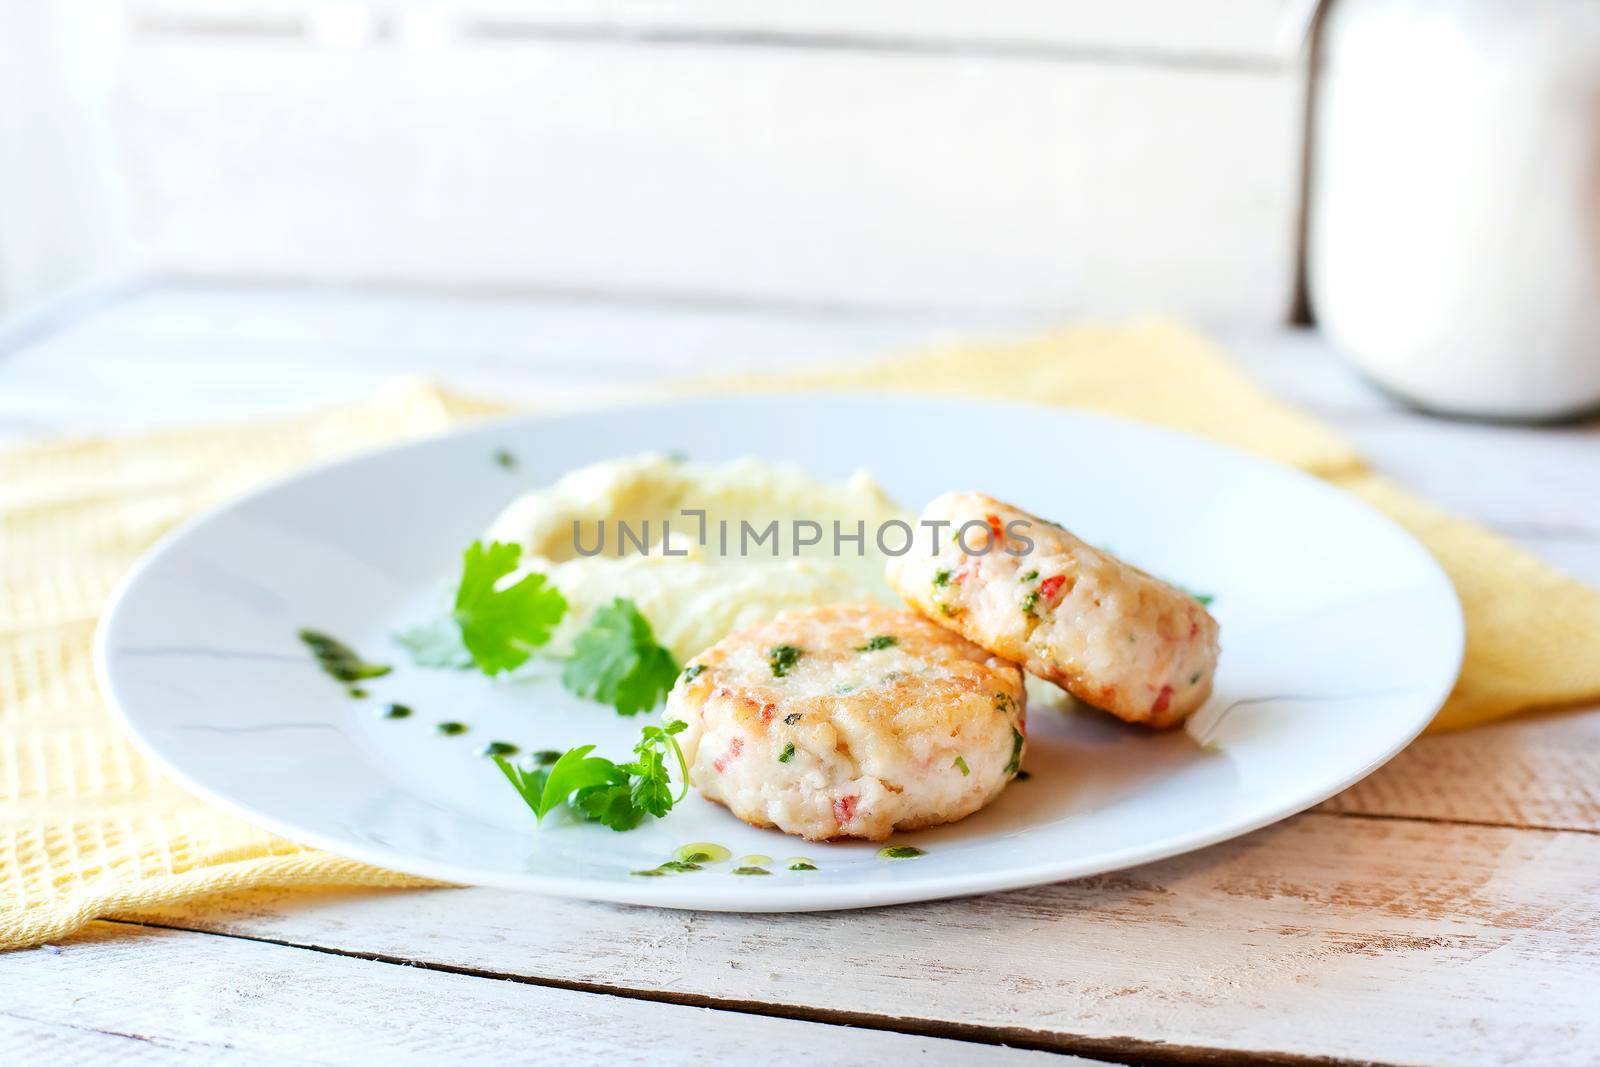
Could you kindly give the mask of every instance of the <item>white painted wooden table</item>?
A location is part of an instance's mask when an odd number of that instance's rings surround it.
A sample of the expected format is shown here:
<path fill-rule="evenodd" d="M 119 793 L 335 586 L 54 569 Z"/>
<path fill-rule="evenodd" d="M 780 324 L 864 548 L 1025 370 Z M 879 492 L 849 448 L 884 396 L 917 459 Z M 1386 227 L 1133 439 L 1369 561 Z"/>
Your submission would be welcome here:
<path fill-rule="evenodd" d="M 0 1062 L 396 1062 L 493 1061 L 826 1063 L 894 1059 L 957 1064 L 1068 1060 L 1062 1053 L 1121 1063 L 1594 1063 L 1600 1060 L 1600 709 L 1579 709 L 1421 740 L 1373 777 L 1314 811 L 1219 847 L 1125 872 L 990 897 L 850 913 L 735 916 L 556 901 L 492 890 L 244 894 L 93 927 L 69 943 L 0 957 Z M 399 373 L 430 373 L 463 390 L 545 402 L 577 401 L 682 375 L 852 358 L 941 338 L 1015 332 L 1038 324 L 1017 319 L 761 311 L 750 307 L 162 285 L 100 294 L 0 331 L 0 439 L 237 417 L 362 396 Z M 1311 334 L 1220 336 L 1272 390 L 1311 409 L 1358 443 L 1376 464 L 1441 504 L 1479 520 L 1600 586 L 1600 424 L 1534 429 L 1441 422 L 1409 413 L 1356 380 Z"/>

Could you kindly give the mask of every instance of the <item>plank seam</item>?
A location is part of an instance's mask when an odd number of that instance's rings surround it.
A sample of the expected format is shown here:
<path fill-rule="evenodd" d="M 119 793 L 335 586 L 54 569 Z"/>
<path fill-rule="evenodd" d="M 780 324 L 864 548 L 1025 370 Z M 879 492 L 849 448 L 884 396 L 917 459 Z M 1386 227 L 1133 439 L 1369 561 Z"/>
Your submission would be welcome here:
<path fill-rule="evenodd" d="M 0 1009 L 0 1018 L 6 1018 L 48 1028 L 69 1030 L 75 1032 L 138 1042 L 166 1049 L 176 1049 L 194 1047 L 194 1042 L 172 1042 L 152 1036 L 133 1032 L 99 1028 L 65 1021 L 43 1019 L 9 1010 Z M 220 1046 L 210 1045 L 204 1047 L 217 1048 Z"/>
<path fill-rule="evenodd" d="M 1405 821 L 1429 823 L 1439 825 L 1470 826 L 1542 833 L 1572 833 L 1592 835 L 1600 835 L 1600 828 L 1588 827 L 1505 822 L 1486 819 L 1460 818 L 1400 813 L 1388 813 L 1344 810 L 1326 810 L 1320 806 L 1306 813 L 1312 815 L 1390 821 Z"/>

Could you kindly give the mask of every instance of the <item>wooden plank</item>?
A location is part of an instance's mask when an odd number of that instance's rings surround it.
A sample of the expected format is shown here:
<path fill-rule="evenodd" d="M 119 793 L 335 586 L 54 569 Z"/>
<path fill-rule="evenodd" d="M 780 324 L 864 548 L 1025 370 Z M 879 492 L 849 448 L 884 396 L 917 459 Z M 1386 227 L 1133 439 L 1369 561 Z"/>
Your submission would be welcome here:
<path fill-rule="evenodd" d="M 1507 532 L 1571 536 L 1575 534 L 1600 535 L 1600 422 L 1554 427 L 1515 426 L 1453 421 L 1416 415 L 1405 418 L 1353 423 L 1344 432 L 1387 473 L 1447 509 L 1472 516 Z"/>
<path fill-rule="evenodd" d="M 596 987 L 691 1004 L 780 1004 L 811 1017 L 877 1026 L 896 1025 L 1153 1062 L 1307 1057 L 1426 1064 L 1588 1063 L 1600 1037 L 1592 996 L 1600 955 L 1592 932 L 1600 923 L 1600 836 L 1311 814 L 1212 849 L 1117 874 L 984 898 L 846 913 L 803 915 L 700 914 L 564 901 L 479 889 L 361 895 L 257 893 L 142 915 L 148 921 Z"/>
<path fill-rule="evenodd" d="M 1462 732 L 1422 737 L 1372 776 L 1324 804 L 1319 811 L 1471 822 L 1494 825 L 1600 832 L 1600 707 L 1523 717 Z"/>
<path fill-rule="evenodd" d="M 816 1016 L 975 1035 L 994 1022 L 1053 1046 L 1191 1058 L 1245 1048 L 1414 1062 L 1575 1061 L 1597 1042 L 1592 1025 L 1575 1024 L 1574 992 L 1593 987 L 1598 960 L 1592 937 L 1595 857 L 1578 834 L 1531 834 L 1361 818 L 1399 816 L 1595 830 L 1595 712 L 1533 717 L 1462 734 L 1426 738 L 1369 781 L 1329 804 L 1333 815 L 1311 816 L 1218 849 L 1113 877 L 986 899 L 846 916 L 756 917 L 693 916 L 567 903 L 476 890 L 420 897 L 256 896 L 163 913 L 162 920 L 377 952 L 499 969 L 520 954 L 528 971 L 582 984 L 611 963 L 632 994 L 699 1004 L 770 1000 Z M 404 351 L 411 365 L 460 370 L 535 392 L 549 380 L 540 352 L 565 360 L 571 385 L 608 374 L 607 352 L 641 353 L 666 375 L 685 351 L 801 355 L 807 338 L 848 347 L 856 326 L 793 315 L 776 327 L 756 310 L 661 310 L 636 315 L 598 304 L 586 313 L 512 310 L 516 303 L 457 301 L 453 313 L 429 319 L 434 300 L 358 299 L 341 312 L 338 293 L 265 301 L 238 293 L 213 301 L 165 298 L 136 306 L 133 319 L 104 319 L 66 348 L 31 348 L 20 363 L 0 363 L 0 378 L 26 369 L 45 403 L 18 411 L 41 420 L 106 418 L 80 388 L 103 372 L 164 378 L 165 418 L 201 415 L 231 392 L 244 415 L 275 357 L 301 360 L 309 390 L 365 389 L 390 373 L 382 321 L 422 343 Z M 1273 355 L 1268 380 L 1300 399 L 1340 425 L 1417 425 L 1417 435 L 1378 434 L 1371 446 L 1381 467 L 1388 448 L 1446 486 L 1465 469 L 1441 446 L 1438 464 L 1420 465 L 1437 423 L 1376 402 L 1313 342 L 1302 365 Z M 1471 470 L 1492 503 L 1494 484 L 1515 480 L 1530 510 L 1563 508 L 1572 486 L 1542 470 L 1539 450 L 1526 447 Z M 1533 530 L 1524 543 L 1561 546 L 1579 565 L 1598 558 L 1582 533 L 1543 535 Z M 260 355 L 236 348 L 226 374 L 196 374 L 230 337 L 252 337 Z M 844 962 L 829 994 L 815 962 L 833 952 Z M 1187 1017 L 1209 1017 L 1238 1036 L 1231 1047 Z M 560 941 L 529 948 L 530 930 L 562 929 Z M 453 333 L 466 354 L 453 369 L 445 360 Z M 995 1004 L 1005 990 L 1024 1004 L 1008 1014 Z M 900 1020 L 907 997 L 935 1002 Z M 1310 1032 L 1279 1040 L 1300 1013 Z M 776 967 L 763 970 L 768 942 L 776 944 Z M 986 966 L 971 964 L 973 954 L 1002 954 Z M 890 347 L 886 333 L 859 350 Z M 1305 825 L 1340 827 L 1306 837 Z M 325 366 L 342 360 L 337 384 Z"/>
<path fill-rule="evenodd" d="M 512 40 L 424 50 L 317 47 L 300 43 L 193 37 L 148 42 L 128 52 L 118 110 L 144 263 L 177 274 L 475 287 L 554 287 L 876 307 L 1000 309 L 1111 314 L 1160 308 L 1218 321 L 1281 323 L 1286 317 L 1293 272 L 1301 86 L 1295 70 L 1261 74 L 1167 66 L 1039 62 L 992 57 L 688 44 L 662 49 L 625 41 Z"/>
<path fill-rule="evenodd" d="M 889 1062 L 915 1057 L 919 1063 L 952 1065 L 1062 1062 L 1044 1053 L 729 1012 L 719 1012 L 426 970 L 234 939 L 99 923 L 64 947 L 0 955 L 0 983 L 7 991 L 0 1009 L 0 1041 L 15 1062 L 153 1062 L 374 1064 L 464 1062 L 556 1062 L 579 1065 L 739 1063 L 754 1054 L 774 1065 Z"/>
<path fill-rule="evenodd" d="M 615 398 L 628 391 L 647 397 L 683 377 L 760 373 L 823 363 L 844 363 L 978 334 L 1013 334 L 1041 320 L 1018 321 L 1014 316 L 841 314 L 804 309 L 641 301 L 622 304 L 573 298 L 488 296 L 402 291 L 166 283 L 133 293 L 49 330 L 21 335 L 9 349 L 0 331 L 0 437 L 47 433 L 99 432 L 263 415 L 365 398 L 401 373 L 428 375 L 466 393 L 537 407 Z"/>
<path fill-rule="evenodd" d="M 1340 426 L 1358 420 L 1388 417 L 1417 418 L 1362 379 L 1319 332 L 1308 328 L 1213 331 L 1213 340 L 1251 373 L 1258 383 L 1279 398 Z"/>
<path fill-rule="evenodd" d="M 0 1048 L 16 1062 L 26 1064 L 70 1064 L 76 1067 L 95 1065 L 206 1065 L 218 1063 L 224 1052 L 221 1048 L 156 1042 L 139 1032 L 102 1031 L 70 1024 L 56 1024 L 16 1017 L 0 1008 Z M 229 1064 L 267 1064 L 275 1062 L 269 1057 L 234 1050 L 226 1052 Z"/>

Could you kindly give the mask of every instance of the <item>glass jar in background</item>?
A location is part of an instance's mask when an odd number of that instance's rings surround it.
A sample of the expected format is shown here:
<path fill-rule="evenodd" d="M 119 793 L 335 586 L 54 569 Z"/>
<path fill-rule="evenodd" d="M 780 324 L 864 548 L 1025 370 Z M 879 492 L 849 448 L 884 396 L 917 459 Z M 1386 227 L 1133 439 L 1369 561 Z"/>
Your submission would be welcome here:
<path fill-rule="evenodd" d="M 1553 419 L 1580 414 L 1600 406 L 1600 0 L 1333 0 L 1324 12 L 1320 33 L 1310 176 L 1308 278 L 1314 314 L 1332 341 L 1378 383 L 1421 407 L 1449 414 L 1508 419 Z"/>

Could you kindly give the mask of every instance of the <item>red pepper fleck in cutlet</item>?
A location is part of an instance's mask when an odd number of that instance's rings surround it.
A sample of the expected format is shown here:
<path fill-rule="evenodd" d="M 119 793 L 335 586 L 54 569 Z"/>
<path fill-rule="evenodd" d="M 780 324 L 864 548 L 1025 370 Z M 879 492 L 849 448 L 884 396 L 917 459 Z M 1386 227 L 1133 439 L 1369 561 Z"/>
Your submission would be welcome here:
<path fill-rule="evenodd" d="M 727 750 L 714 761 L 714 767 L 718 773 L 724 772 L 729 764 L 740 756 L 743 746 L 742 738 L 735 737 L 730 740 Z"/>

